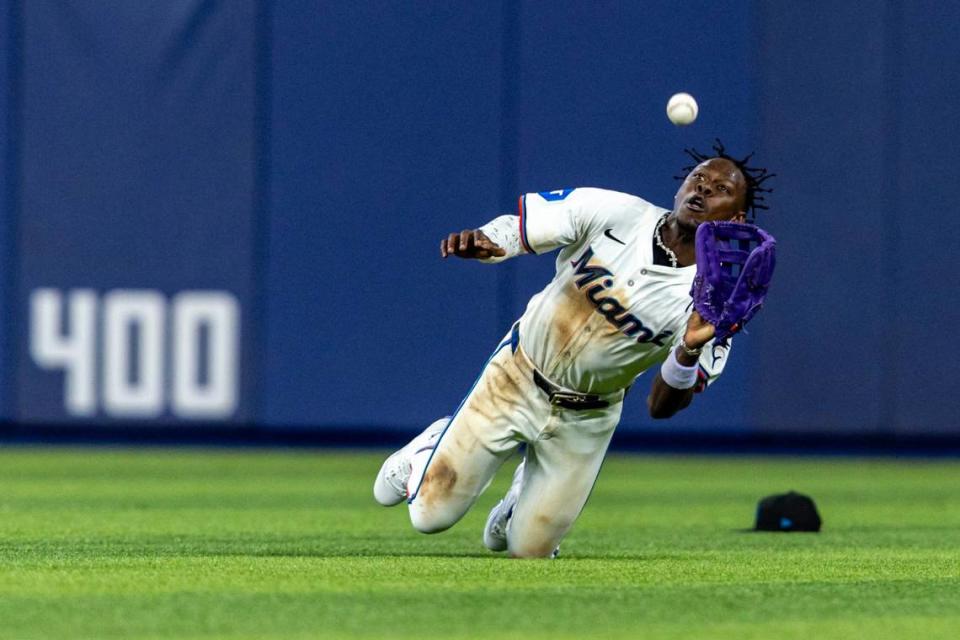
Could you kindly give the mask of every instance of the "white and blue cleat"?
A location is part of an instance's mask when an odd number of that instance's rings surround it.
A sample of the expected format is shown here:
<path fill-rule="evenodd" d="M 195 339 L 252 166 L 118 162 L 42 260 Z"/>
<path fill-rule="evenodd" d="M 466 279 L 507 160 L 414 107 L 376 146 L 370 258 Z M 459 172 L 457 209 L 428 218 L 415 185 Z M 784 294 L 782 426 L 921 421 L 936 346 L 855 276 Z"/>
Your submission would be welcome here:
<path fill-rule="evenodd" d="M 523 482 L 523 475 L 525 463 L 525 458 L 520 463 L 514 472 L 512 483 L 504 498 L 493 507 L 488 516 L 483 534 L 483 541 L 485 546 L 492 551 L 498 552 L 508 550 L 508 532 L 510 521 L 519 498 Z M 560 550 L 559 546 L 551 553 L 551 558 L 558 558 Z"/>
<path fill-rule="evenodd" d="M 515 470 L 511 485 L 504 498 L 491 509 L 487 519 L 483 534 L 483 543 L 489 550 L 498 552 L 508 549 L 507 531 L 511 516 L 518 501 L 522 486 L 523 474 L 525 463 L 525 458 Z"/>
<path fill-rule="evenodd" d="M 376 501 L 383 506 L 393 506 L 402 502 L 408 498 L 408 485 L 412 469 L 413 456 L 417 453 L 434 448 L 451 417 L 447 416 L 434 422 L 406 445 L 387 458 L 381 468 L 375 481 L 373 491 Z"/>

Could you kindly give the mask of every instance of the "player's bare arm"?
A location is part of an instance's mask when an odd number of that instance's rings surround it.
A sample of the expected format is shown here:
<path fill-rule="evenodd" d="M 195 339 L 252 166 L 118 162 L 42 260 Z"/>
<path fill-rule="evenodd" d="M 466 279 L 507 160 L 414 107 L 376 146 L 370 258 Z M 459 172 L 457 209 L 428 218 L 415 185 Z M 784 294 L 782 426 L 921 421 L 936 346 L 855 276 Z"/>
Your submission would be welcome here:
<path fill-rule="evenodd" d="M 451 255 L 467 259 L 487 259 L 493 257 L 502 257 L 506 255 L 506 251 L 494 242 L 480 229 L 468 230 L 457 233 L 451 233 L 441 241 L 440 249 L 442 258 L 446 258 Z"/>
<path fill-rule="evenodd" d="M 656 419 L 670 418 L 679 411 L 687 407 L 692 401 L 695 388 L 679 389 L 672 387 L 666 383 L 658 371 L 654 381 L 647 402 L 650 415 Z M 689 351 L 699 351 L 713 338 L 715 330 L 713 326 L 704 320 L 697 311 L 693 311 L 688 322 L 683 341 Z M 675 348 L 677 360 L 680 364 L 687 367 L 695 366 L 698 362 L 698 355 L 692 354 L 679 346 Z"/>

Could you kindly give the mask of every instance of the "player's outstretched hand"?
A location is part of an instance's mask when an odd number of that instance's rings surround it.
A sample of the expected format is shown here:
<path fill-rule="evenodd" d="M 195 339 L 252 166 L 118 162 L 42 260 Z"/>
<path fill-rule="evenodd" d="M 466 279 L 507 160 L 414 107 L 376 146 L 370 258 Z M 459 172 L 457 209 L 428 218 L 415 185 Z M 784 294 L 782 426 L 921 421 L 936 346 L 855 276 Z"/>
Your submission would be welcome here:
<path fill-rule="evenodd" d="M 441 241 L 440 251 L 443 258 L 453 255 L 463 258 L 474 259 L 484 259 L 492 257 L 501 257 L 506 255 L 506 251 L 487 237 L 483 232 L 478 230 L 464 230 L 459 233 L 452 233 L 446 238 Z"/>
<path fill-rule="evenodd" d="M 684 336 L 684 342 L 689 348 L 693 349 L 702 347 L 714 337 L 716 331 L 715 327 L 704 319 L 697 310 L 693 310 L 687 324 L 686 330 Z"/>

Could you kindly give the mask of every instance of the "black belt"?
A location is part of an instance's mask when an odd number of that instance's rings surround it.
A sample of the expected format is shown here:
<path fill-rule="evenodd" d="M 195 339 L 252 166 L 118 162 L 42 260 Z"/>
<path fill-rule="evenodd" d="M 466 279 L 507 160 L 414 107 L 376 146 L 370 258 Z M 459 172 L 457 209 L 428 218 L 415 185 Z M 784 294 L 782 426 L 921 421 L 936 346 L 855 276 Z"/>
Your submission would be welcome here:
<path fill-rule="evenodd" d="M 567 391 L 547 380 L 538 370 L 534 369 L 533 377 L 536 385 L 548 395 L 550 404 L 573 410 L 584 410 L 605 408 L 609 406 L 609 402 L 601 399 L 599 395 L 593 394 L 584 394 Z"/>

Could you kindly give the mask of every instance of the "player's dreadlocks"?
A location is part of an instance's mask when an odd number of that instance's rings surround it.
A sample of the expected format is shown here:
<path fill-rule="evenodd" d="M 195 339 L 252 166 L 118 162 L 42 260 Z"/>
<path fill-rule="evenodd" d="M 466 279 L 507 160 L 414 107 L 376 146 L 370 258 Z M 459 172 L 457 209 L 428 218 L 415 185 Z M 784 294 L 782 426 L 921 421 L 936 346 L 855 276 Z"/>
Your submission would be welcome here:
<path fill-rule="evenodd" d="M 730 161 L 740 170 L 746 181 L 746 197 L 745 206 L 750 212 L 752 221 L 756 219 L 757 210 L 770 208 L 764 204 L 765 198 L 763 194 L 772 192 L 772 189 L 764 187 L 763 183 L 777 174 L 769 173 L 766 168 L 749 166 L 748 164 L 754 153 L 752 152 L 742 159 L 737 159 L 727 154 L 724 145 L 719 139 L 715 139 L 715 143 L 712 147 L 714 154 L 710 155 L 704 154 L 692 148 L 683 151 L 694 160 L 696 164 L 684 167 L 682 176 L 675 176 L 675 179 L 683 180 L 698 164 L 714 157 L 719 157 Z"/>

